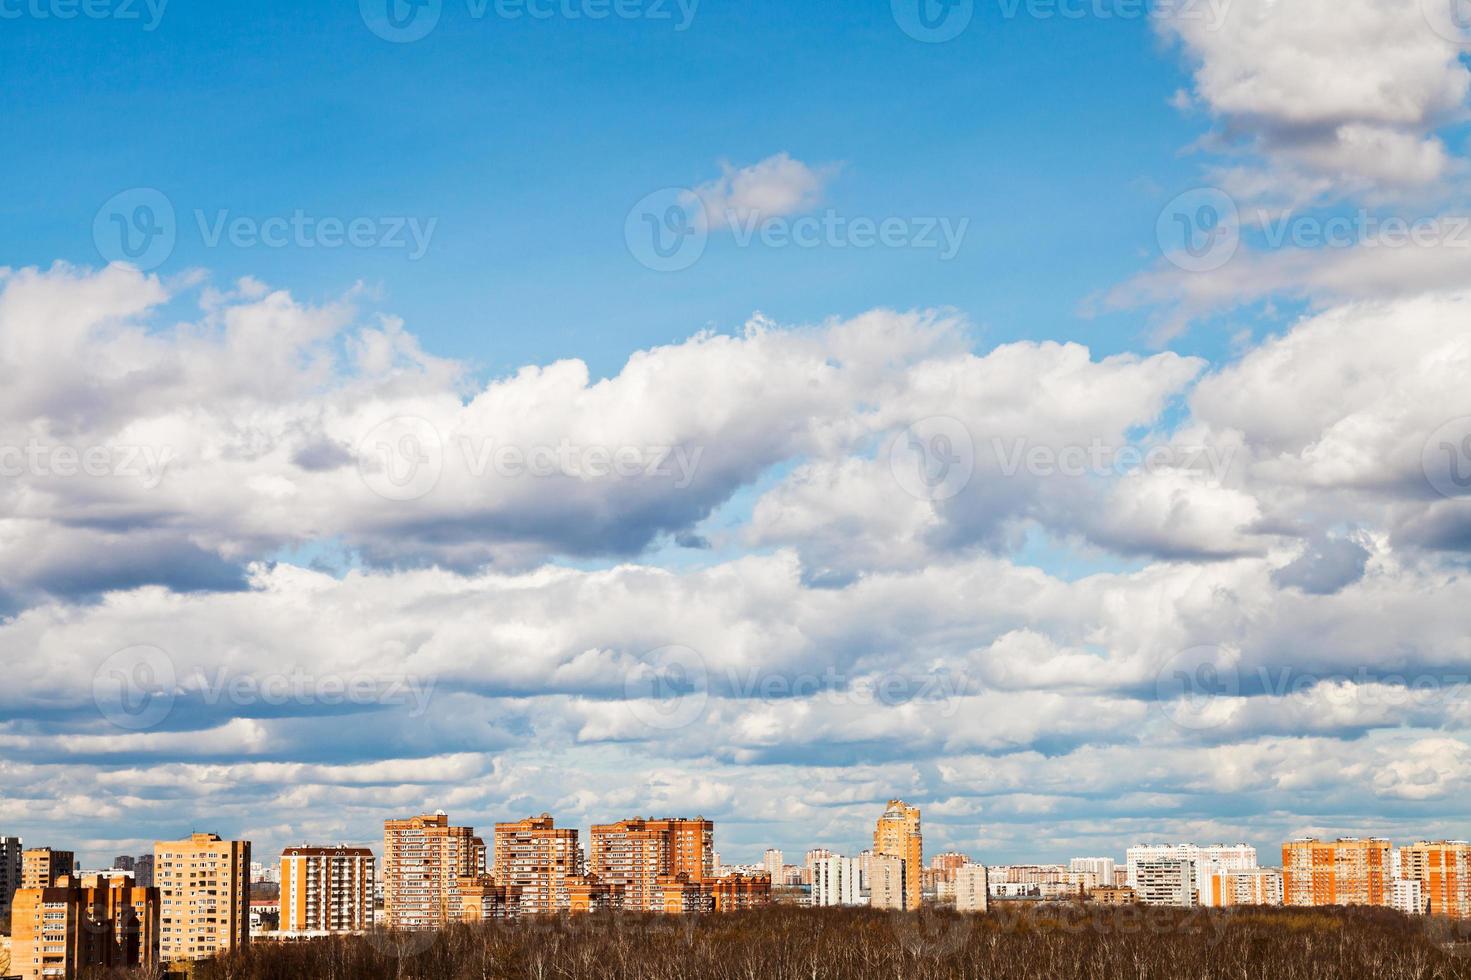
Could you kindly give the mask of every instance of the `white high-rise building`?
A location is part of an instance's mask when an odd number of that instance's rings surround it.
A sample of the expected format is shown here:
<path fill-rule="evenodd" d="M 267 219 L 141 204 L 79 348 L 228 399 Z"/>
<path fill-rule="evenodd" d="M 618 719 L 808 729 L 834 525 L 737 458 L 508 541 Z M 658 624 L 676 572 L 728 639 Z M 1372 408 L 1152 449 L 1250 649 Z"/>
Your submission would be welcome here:
<path fill-rule="evenodd" d="M 782 850 L 775 848 L 768 848 L 763 854 L 763 866 L 767 874 L 771 876 L 773 883 L 778 885 L 782 882 L 784 862 Z"/>
<path fill-rule="evenodd" d="M 852 906 L 866 903 L 861 890 L 861 865 L 859 859 L 837 856 L 817 858 L 813 861 L 811 902 L 812 906 Z"/>
<path fill-rule="evenodd" d="M 1199 903 L 1213 873 L 1223 871 L 1243 870 L 1258 867 L 1255 847 L 1242 843 L 1231 845 L 1219 844 L 1204 846 L 1188 843 L 1184 844 L 1142 844 L 1131 847 L 1126 851 L 1127 884 L 1138 890 L 1137 866 L 1142 863 L 1169 860 L 1184 860 L 1191 865 L 1191 887 L 1195 894 L 1193 904 Z"/>
<path fill-rule="evenodd" d="M 1391 907 L 1404 914 L 1411 915 L 1424 915 L 1428 910 L 1423 881 L 1416 879 L 1396 878 L 1392 883 L 1391 896 Z"/>
<path fill-rule="evenodd" d="M 1193 887 L 1192 872 L 1193 865 L 1189 860 L 1177 858 L 1139 861 L 1132 866 L 1135 872 L 1135 889 L 1140 902 L 1146 905 L 1181 907 L 1189 908 L 1198 905 L 1197 893 Z"/>
<path fill-rule="evenodd" d="M 1116 863 L 1112 857 L 1075 857 L 1070 860 L 1069 867 L 1070 872 L 1094 874 L 1098 886 L 1113 886 Z"/>
<path fill-rule="evenodd" d="M 986 866 L 973 863 L 968 863 L 955 870 L 955 898 L 957 912 L 985 912 L 988 908 L 988 875 Z"/>

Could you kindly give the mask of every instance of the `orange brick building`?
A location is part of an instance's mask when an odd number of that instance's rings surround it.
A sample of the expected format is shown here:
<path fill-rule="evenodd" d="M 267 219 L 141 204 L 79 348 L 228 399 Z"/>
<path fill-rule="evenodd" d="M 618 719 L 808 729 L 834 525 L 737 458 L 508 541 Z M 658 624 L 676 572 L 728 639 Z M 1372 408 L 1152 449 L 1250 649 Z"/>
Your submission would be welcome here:
<path fill-rule="evenodd" d="M 1401 878 L 1420 881 L 1429 905 L 1430 914 L 1461 918 L 1471 918 L 1471 843 L 1463 841 L 1440 841 L 1436 842 L 1418 842 L 1400 849 Z"/>
<path fill-rule="evenodd" d="M 23 850 L 20 888 L 33 889 L 54 887 L 62 876 L 75 876 L 77 871 L 74 852 L 57 850 L 47 847 Z"/>
<path fill-rule="evenodd" d="M 605 881 L 595 874 L 570 877 L 567 881 L 569 911 L 575 914 L 621 910 L 624 906 L 624 890 L 622 886 Z"/>
<path fill-rule="evenodd" d="M 90 875 L 80 880 L 64 875 L 51 886 L 16 891 L 12 908 L 12 952 L 10 972 L 28 980 L 72 980 L 88 969 L 151 969 L 160 962 L 160 902 L 158 889 L 133 887 L 129 880 L 107 880 Z"/>
<path fill-rule="evenodd" d="M 486 856 L 484 841 L 475 835 L 473 828 L 450 826 L 447 815 L 440 810 L 434 814 L 384 821 L 384 924 L 390 929 L 422 929 L 438 927 L 450 921 L 452 900 L 459 879 L 484 876 Z"/>
<path fill-rule="evenodd" d="M 771 904 L 772 884 L 769 874 L 759 873 L 748 876 L 740 874 L 705 880 L 705 889 L 712 898 L 714 911 L 719 912 L 741 911 Z"/>
<path fill-rule="evenodd" d="M 493 920 L 513 919 L 519 916 L 522 902 L 520 887 L 498 884 L 493 876 L 481 874 L 474 877 L 462 878 L 456 884 L 451 905 L 451 917 L 459 921 L 471 923 Z"/>
<path fill-rule="evenodd" d="M 662 876 L 685 875 L 688 881 L 698 884 L 714 878 L 714 822 L 698 818 L 647 820 L 638 818 L 592 827 L 588 871 L 605 881 L 623 887 L 625 909 L 645 911 L 661 911 L 663 902 L 656 898 L 656 882 Z"/>
<path fill-rule="evenodd" d="M 1354 905 L 1388 906 L 1391 900 L 1393 875 L 1391 842 L 1385 839 L 1342 838 L 1331 843 L 1307 838 L 1284 843 L 1282 851 L 1283 903 L 1290 906 Z"/>
<path fill-rule="evenodd" d="M 498 883 L 519 886 L 521 893 L 523 914 L 544 914 L 570 910 L 568 879 L 583 874 L 583 862 L 576 829 L 555 827 L 551 815 L 544 813 L 540 816 L 495 825 L 493 874 Z"/>

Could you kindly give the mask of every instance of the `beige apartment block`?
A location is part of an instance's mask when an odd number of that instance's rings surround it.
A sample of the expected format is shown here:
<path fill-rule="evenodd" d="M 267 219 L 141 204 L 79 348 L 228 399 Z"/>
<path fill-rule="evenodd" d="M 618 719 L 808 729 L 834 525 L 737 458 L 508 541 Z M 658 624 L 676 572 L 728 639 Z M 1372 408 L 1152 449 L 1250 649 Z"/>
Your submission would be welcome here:
<path fill-rule="evenodd" d="M 493 875 L 498 884 L 520 887 L 523 914 L 542 914 L 570 910 L 569 878 L 580 877 L 585 873 L 576 829 L 556 828 L 552 817 L 545 813 L 540 816 L 495 825 Z"/>
<path fill-rule="evenodd" d="M 870 891 L 870 906 L 875 909 L 886 910 L 904 910 L 910 908 L 907 904 L 906 864 L 901 858 L 876 854 L 870 859 L 868 876 Z"/>
<path fill-rule="evenodd" d="M 131 880 L 108 880 L 92 875 L 79 880 L 64 875 L 52 886 L 16 891 L 12 911 L 11 974 L 30 980 L 74 980 L 85 971 L 155 968 L 159 962 L 160 897 L 157 889 L 133 887 Z"/>
<path fill-rule="evenodd" d="M 304 845 L 284 848 L 280 860 L 280 890 L 281 930 L 285 933 L 316 932 L 362 932 L 373 926 L 375 857 L 369 848 L 341 846 L 329 847 Z"/>
<path fill-rule="evenodd" d="M 22 860 L 20 888 L 34 889 L 54 887 L 62 876 L 74 876 L 76 872 L 76 862 L 74 853 L 70 851 L 54 850 L 48 847 L 26 849 L 22 853 Z"/>
<path fill-rule="evenodd" d="M 441 810 L 434 814 L 384 821 L 384 924 L 390 929 L 424 929 L 441 927 L 452 919 L 459 879 L 480 877 L 486 874 L 486 851 L 484 841 L 475 835 L 473 828 L 450 826 L 447 815 Z"/>
<path fill-rule="evenodd" d="M 955 899 L 957 912 L 984 912 L 988 910 L 988 887 L 987 870 L 985 866 L 973 863 L 964 863 L 953 869 L 953 879 L 955 887 Z"/>
<path fill-rule="evenodd" d="M 227 841 L 212 833 L 196 833 L 184 840 L 155 842 L 153 875 L 161 898 L 160 949 L 164 963 L 203 959 L 249 942 L 249 872 L 252 848 L 249 841 Z"/>
<path fill-rule="evenodd" d="M 923 866 L 923 851 L 920 809 L 898 800 L 892 800 L 877 822 L 874 837 L 874 855 L 896 858 L 904 862 L 904 896 L 902 908 L 917 909 L 921 906 L 922 888 L 920 872 Z"/>

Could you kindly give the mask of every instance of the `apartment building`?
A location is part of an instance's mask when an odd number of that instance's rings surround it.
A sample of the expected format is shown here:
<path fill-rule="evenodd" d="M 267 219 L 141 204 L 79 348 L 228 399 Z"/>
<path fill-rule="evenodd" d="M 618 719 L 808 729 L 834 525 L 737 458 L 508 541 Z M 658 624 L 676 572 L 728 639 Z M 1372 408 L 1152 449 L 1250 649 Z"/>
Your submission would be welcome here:
<path fill-rule="evenodd" d="M 383 871 L 384 893 L 384 923 L 388 928 L 410 930 L 436 928 L 450 921 L 458 883 L 461 878 L 477 878 L 486 875 L 486 847 L 469 826 L 451 826 L 444 810 L 435 813 L 385 821 Z"/>
<path fill-rule="evenodd" d="M 1071 872 L 1082 873 L 1092 873 L 1095 877 L 1097 887 L 1110 887 L 1115 884 L 1116 864 L 1115 859 L 1108 857 L 1075 857 L 1070 860 L 1068 867 Z"/>
<path fill-rule="evenodd" d="M 1282 851 L 1284 904 L 1292 906 L 1347 905 L 1387 906 L 1392 898 L 1393 868 L 1393 848 L 1387 839 L 1342 838 L 1332 842 L 1323 842 L 1311 837 L 1284 843 Z"/>
<path fill-rule="evenodd" d="M 698 883 L 715 878 L 715 868 L 713 842 L 714 822 L 698 817 L 694 819 L 647 820 L 638 818 L 592 827 L 588 858 L 588 871 L 608 883 L 622 887 L 624 907 L 631 910 L 656 911 L 654 882 L 661 876 L 686 875 L 688 880 Z"/>
<path fill-rule="evenodd" d="M 79 880 L 65 875 L 49 886 L 16 891 L 12 911 L 11 973 L 27 980 L 74 980 L 84 972 L 96 969 L 152 969 L 160 963 L 160 896 L 156 889 L 134 887 L 130 880 L 107 880 L 92 875 Z"/>
<path fill-rule="evenodd" d="M 1208 872 L 1201 893 L 1201 904 L 1210 907 L 1226 907 L 1242 905 L 1278 906 L 1283 904 L 1283 876 L 1280 870 L 1273 868 L 1248 868 L 1231 870 L 1215 870 Z"/>
<path fill-rule="evenodd" d="M 23 843 L 21 837 L 0 837 L 0 917 L 10 912 L 14 892 L 21 886 Z"/>
<path fill-rule="evenodd" d="M 1133 887 L 1141 904 L 1190 908 L 1198 905 L 1198 894 L 1194 885 L 1192 861 L 1180 858 L 1135 861 L 1135 883 Z"/>
<path fill-rule="evenodd" d="M 249 871 L 251 848 L 249 841 L 227 841 L 212 833 L 196 833 L 184 840 L 155 842 L 154 874 L 160 898 L 160 954 L 164 964 L 209 957 L 249 942 Z"/>
<path fill-rule="evenodd" d="M 1138 904 L 1139 899 L 1134 889 L 1124 885 L 1100 886 L 1088 892 L 1086 897 L 1089 902 L 1110 906 L 1124 906 Z"/>
<path fill-rule="evenodd" d="M 896 858 L 905 864 L 903 871 L 904 886 L 903 903 L 900 907 L 906 909 L 919 909 L 922 899 L 921 870 L 923 866 L 923 847 L 920 809 L 898 800 L 891 800 L 875 826 L 873 851 L 875 855 Z M 876 886 L 871 886 L 871 891 L 876 891 Z"/>
<path fill-rule="evenodd" d="M 1390 883 L 1389 903 L 1390 907 L 1406 915 L 1422 915 L 1429 913 L 1428 900 L 1422 881 L 1415 879 L 1405 879 L 1397 878 Z"/>
<path fill-rule="evenodd" d="M 585 874 L 577 829 L 555 827 L 551 815 L 544 813 L 540 817 L 495 824 L 493 875 L 498 883 L 518 886 L 521 890 L 523 914 L 544 914 L 569 910 L 570 904 L 567 879 Z"/>
<path fill-rule="evenodd" d="M 1142 844 L 1129 848 L 1126 853 L 1126 884 L 1137 889 L 1136 867 L 1139 863 L 1166 860 L 1184 860 L 1191 864 L 1192 888 L 1196 894 L 1196 903 L 1203 901 L 1203 893 L 1207 886 L 1207 878 L 1212 872 L 1224 870 L 1239 870 L 1257 867 L 1257 853 L 1254 847 L 1245 843 L 1201 845 L 1185 843 L 1181 844 Z"/>
<path fill-rule="evenodd" d="M 55 850 L 48 847 L 25 849 L 22 853 L 22 863 L 20 887 L 28 889 L 39 889 L 55 886 L 61 877 L 66 876 L 75 878 L 77 871 L 75 855 L 72 851 Z"/>
<path fill-rule="evenodd" d="M 370 848 L 338 846 L 302 846 L 285 847 L 280 858 L 280 883 L 281 929 L 282 933 L 362 932 L 372 927 L 374 920 L 374 900 L 375 858 Z"/>
<path fill-rule="evenodd" d="M 810 897 L 811 905 L 820 907 L 839 906 L 855 906 L 863 904 L 861 863 L 858 859 L 838 856 L 830 856 L 818 859 L 814 862 Z"/>
<path fill-rule="evenodd" d="M 452 893 L 450 913 L 452 919 L 469 923 L 502 919 L 514 919 L 520 915 L 522 903 L 520 890 L 517 886 L 500 884 L 490 875 L 480 874 L 473 877 L 462 878 L 457 881 Z"/>
<path fill-rule="evenodd" d="M 962 912 L 987 912 L 989 902 L 988 875 L 987 868 L 983 865 L 972 863 L 965 863 L 954 870 L 954 877 L 956 910 Z"/>
<path fill-rule="evenodd" d="M 138 855 L 133 866 L 134 882 L 137 887 L 155 887 L 154 862 L 154 854 Z"/>
<path fill-rule="evenodd" d="M 1471 843 L 1463 841 L 1422 841 L 1399 849 L 1399 877 L 1420 882 L 1430 914 L 1461 918 L 1471 918 Z"/>
<path fill-rule="evenodd" d="M 784 856 L 782 850 L 775 848 L 769 848 L 764 851 L 762 865 L 774 882 L 780 882 L 784 864 Z"/>
<path fill-rule="evenodd" d="M 736 912 L 769 905 L 772 900 L 772 883 L 770 877 L 763 873 L 747 875 L 736 873 L 705 881 L 702 885 L 713 901 L 713 910 L 717 912 Z"/>
<path fill-rule="evenodd" d="M 892 910 L 904 910 L 916 907 L 909 905 L 909 890 L 906 878 L 906 862 L 898 857 L 876 854 L 869 861 L 870 906 L 875 909 Z"/>
<path fill-rule="evenodd" d="M 605 881 L 595 874 L 589 873 L 567 879 L 569 910 L 572 914 L 592 913 L 606 911 L 617 911 L 626 907 L 623 886 Z"/>

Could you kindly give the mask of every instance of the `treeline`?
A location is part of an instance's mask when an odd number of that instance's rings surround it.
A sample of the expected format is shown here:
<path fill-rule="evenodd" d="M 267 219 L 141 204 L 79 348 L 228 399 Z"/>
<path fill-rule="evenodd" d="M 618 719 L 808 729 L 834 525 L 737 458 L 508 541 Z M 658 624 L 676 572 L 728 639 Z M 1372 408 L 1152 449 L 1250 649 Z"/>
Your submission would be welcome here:
<path fill-rule="evenodd" d="M 1305 910 L 1253 909 L 1188 911 L 1165 909 L 999 905 L 986 915 L 774 908 L 738 914 L 682 917 L 623 914 L 528 919 L 517 922 L 455 927 L 435 933 L 373 935 L 296 943 L 256 940 L 247 948 L 197 966 L 195 980 L 796 980 L 979 980 L 993 978 L 1176 980 L 1328 980 L 1335 977 L 1371 980 L 1471 980 L 1471 923 L 1411 918 L 1381 909 Z"/>

